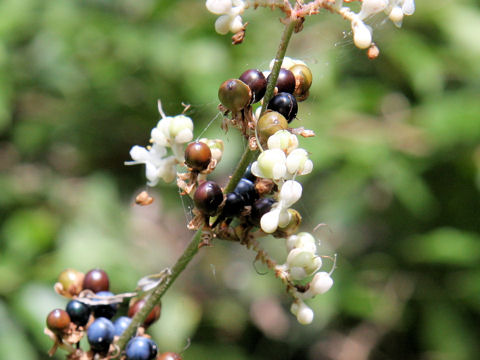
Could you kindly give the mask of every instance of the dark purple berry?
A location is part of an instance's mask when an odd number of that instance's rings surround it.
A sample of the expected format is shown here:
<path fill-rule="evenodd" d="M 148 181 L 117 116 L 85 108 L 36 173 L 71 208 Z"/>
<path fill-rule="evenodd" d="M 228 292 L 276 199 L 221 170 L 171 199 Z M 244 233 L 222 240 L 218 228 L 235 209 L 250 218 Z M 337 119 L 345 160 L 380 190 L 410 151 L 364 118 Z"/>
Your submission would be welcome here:
<path fill-rule="evenodd" d="M 157 354 L 158 350 L 157 346 L 154 341 L 146 337 L 138 336 L 131 339 L 128 343 L 126 347 L 126 360 L 150 360 L 155 358 Z"/>
<path fill-rule="evenodd" d="M 292 72 L 286 69 L 282 68 L 281 68 L 278 76 L 276 86 L 278 90 L 278 92 L 285 92 L 293 94 L 295 90 L 295 83 L 296 85 L 295 77 Z"/>
<path fill-rule="evenodd" d="M 242 81 L 249 87 L 252 93 L 252 103 L 256 103 L 262 99 L 266 91 L 267 81 L 265 77 L 262 72 L 256 69 L 249 69 L 242 74 L 239 78 Z"/>
<path fill-rule="evenodd" d="M 116 314 L 118 307 L 118 303 L 114 303 L 110 304 L 106 304 L 92 305 L 92 309 L 95 318 L 105 317 L 104 318 L 110 319 Z M 110 292 L 106 291 L 101 291 L 96 294 L 96 296 L 101 297 L 109 297 L 114 296 L 114 294 Z M 101 299 L 97 299 L 96 301 L 101 301 Z"/>
<path fill-rule="evenodd" d="M 127 329 L 130 324 L 132 320 L 130 317 L 124 316 L 120 316 L 114 323 L 114 335 L 117 336 L 121 336 L 126 329 Z"/>
<path fill-rule="evenodd" d="M 100 317 L 93 322 L 88 328 L 87 333 L 88 342 L 90 343 L 91 348 L 94 352 L 101 353 L 107 353 L 110 345 L 113 341 L 115 328 L 112 322 L 106 318 Z"/>
<path fill-rule="evenodd" d="M 243 178 L 241 178 L 234 190 L 234 192 L 241 196 L 243 198 L 245 206 L 246 205 L 251 205 L 258 198 L 258 194 L 255 188 L 255 186 L 253 182 L 247 179 Z"/>
<path fill-rule="evenodd" d="M 242 196 L 234 192 L 230 193 L 229 192 L 226 196 L 225 204 L 222 211 L 222 215 L 226 218 L 230 218 L 239 215 L 242 211 L 245 205 L 245 204 L 244 200 Z"/>
<path fill-rule="evenodd" d="M 291 93 L 284 92 L 279 93 L 271 99 L 268 105 L 268 109 L 275 111 L 281 114 L 286 118 L 289 123 L 296 117 L 298 109 L 298 105 L 296 99 Z"/>
<path fill-rule="evenodd" d="M 77 300 L 72 300 L 66 305 L 66 310 L 72 322 L 79 326 L 85 326 L 88 322 L 90 316 L 91 310 L 90 306 L 81 302 Z"/>
<path fill-rule="evenodd" d="M 143 325 L 146 328 L 156 321 L 160 318 L 161 310 L 161 306 L 159 305 L 155 305 L 151 311 L 145 319 Z M 141 308 L 145 305 L 146 301 L 145 299 L 139 299 L 132 303 L 129 307 L 128 312 L 128 316 L 132 318 Z"/>
<path fill-rule="evenodd" d="M 260 224 L 260 220 L 263 215 L 270 211 L 275 201 L 273 198 L 263 198 L 256 200 L 252 207 L 250 216 L 251 222 L 257 226 L 261 225 Z"/>
<path fill-rule="evenodd" d="M 194 202 L 196 207 L 202 212 L 207 215 L 213 216 L 218 210 L 219 205 L 223 202 L 223 193 L 219 185 L 212 181 L 205 181 L 200 184 L 196 190 L 194 194 Z"/>
<path fill-rule="evenodd" d="M 98 269 L 93 269 L 88 272 L 85 276 L 83 282 L 83 289 L 88 289 L 96 293 L 102 291 L 109 291 L 109 278 L 107 274 L 104 270 Z"/>
<path fill-rule="evenodd" d="M 69 328 L 71 321 L 69 314 L 65 311 L 61 309 L 54 309 L 48 314 L 46 322 L 48 328 L 55 333 L 60 334 L 64 332 Z"/>
<path fill-rule="evenodd" d="M 210 162 L 212 156 L 210 148 L 206 143 L 200 142 L 192 142 L 186 147 L 185 154 L 185 161 L 186 165 L 193 169 L 193 170 L 200 171 L 206 170 Z"/>

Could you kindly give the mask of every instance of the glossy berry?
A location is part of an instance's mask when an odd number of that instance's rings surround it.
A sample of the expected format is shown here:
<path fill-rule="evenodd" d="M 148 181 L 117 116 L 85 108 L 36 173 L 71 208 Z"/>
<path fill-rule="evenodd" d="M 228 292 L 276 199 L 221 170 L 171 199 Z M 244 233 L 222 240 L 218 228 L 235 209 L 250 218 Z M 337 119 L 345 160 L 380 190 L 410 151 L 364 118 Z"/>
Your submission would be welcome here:
<path fill-rule="evenodd" d="M 118 307 L 118 303 L 113 303 L 115 304 L 106 304 L 92 305 L 92 309 L 95 318 L 105 317 L 104 318 L 110 319 L 116 314 Z M 107 297 L 114 296 L 114 294 L 108 291 L 103 291 L 96 293 L 96 296 L 101 297 Z M 100 302 L 100 299 L 96 300 Z"/>
<path fill-rule="evenodd" d="M 229 218 L 234 217 L 240 214 L 244 208 L 245 204 L 243 197 L 238 194 L 234 192 L 230 193 L 229 192 L 226 196 L 225 204 L 222 210 L 222 214 L 225 218 Z"/>
<path fill-rule="evenodd" d="M 293 93 L 295 89 L 295 77 L 292 72 L 286 69 L 282 68 L 281 68 L 278 76 L 276 86 L 278 90 L 278 92 L 285 92 L 293 94 Z"/>
<path fill-rule="evenodd" d="M 185 154 L 185 161 L 186 165 L 196 171 L 201 171 L 206 170 L 211 160 L 212 156 L 210 148 L 206 143 L 200 142 L 192 142 L 186 147 Z"/>
<path fill-rule="evenodd" d="M 205 214 L 210 216 L 214 215 L 217 211 L 219 206 L 223 200 L 223 193 L 220 187 L 216 182 L 210 181 L 205 181 L 200 184 L 197 188 L 194 194 L 194 201 L 195 205 L 199 210 Z"/>
<path fill-rule="evenodd" d="M 77 300 L 72 300 L 66 305 L 66 310 L 72 322 L 79 326 L 85 326 L 88 322 L 90 316 L 91 310 L 90 306 L 81 302 Z"/>
<path fill-rule="evenodd" d="M 260 118 L 257 123 L 257 131 L 262 140 L 266 141 L 270 136 L 274 134 L 280 130 L 284 130 L 288 128 L 288 123 L 285 117 L 279 113 L 275 111 L 266 111 Z"/>
<path fill-rule="evenodd" d="M 273 198 L 262 198 L 255 201 L 255 202 L 252 206 L 250 217 L 251 221 L 257 226 L 260 226 L 260 220 L 263 215 L 270 211 L 275 201 Z"/>
<path fill-rule="evenodd" d="M 312 84 L 312 80 L 313 76 L 309 68 L 305 65 L 301 64 L 297 64 L 289 69 L 293 74 L 295 78 L 296 84 L 294 94 L 297 98 L 305 99 Z"/>
<path fill-rule="evenodd" d="M 84 274 L 74 269 L 69 268 L 61 272 L 58 278 L 58 282 L 62 285 L 63 290 L 67 292 L 71 295 L 78 295 L 82 291 L 83 287 Z"/>
<path fill-rule="evenodd" d="M 294 119 L 297 114 L 298 110 L 298 106 L 297 102 L 295 98 L 291 93 L 284 92 L 279 93 L 271 99 L 268 105 L 268 109 L 275 111 L 281 114 L 286 118 L 289 123 Z"/>
<path fill-rule="evenodd" d="M 87 338 L 92 350 L 95 352 L 104 353 L 108 352 L 109 347 L 113 340 L 115 328 L 112 322 L 106 318 L 100 317 L 93 322 L 87 329 Z"/>
<path fill-rule="evenodd" d="M 249 69 L 242 74 L 239 79 L 247 85 L 250 89 L 252 93 L 252 103 L 256 103 L 262 99 L 266 91 L 267 81 L 265 77 L 262 72 L 257 69 Z"/>
<path fill-rule="evenodd" d="M 252 93 L 249 87 L 243 81 L 236 79 L 231 79 L 222 83 L 220 87 L 218 92 L 218 96 L 220 101 L 225 107 L 233 112 L 239 111 L 247 106 L 251 101 L 252 97 Z"/>
<path fill-rule="evenodd" d="M 234 192 L 241 196 L 243 198 L 245 205 L 251 205 L 258 198 L 258 194 L 255 188 L 255 186 L 253 182 L 247 179 L 243 178 L 241 178 L 234 190 Z"/>
<path fill-rule="evenodd" d="M 156 321 L 160 318 L 161 311 L 161 307 L 160 305 L 156 305 L 148 315 L 145 319 L 143 325 L 146 328 Z M 137 300 L 131 304 L 128 310 L 128 316 L 132 318 L 141 308 L 145 305 L 146 301 L 145 299 L 141 299 Z"/>
<path fill-rule="evenodd" d="M 252 164 L 251 162 L 247 167 L 242 177 L 247 179 L 253 182 L 255 182 L 256 178 L 256 176 L 251 172 L 251 168 Z"/>
<path fill-rule="evenodd" d="M 179 354 L 172 352 L 165 352 L 158 356 L 156 360 L 182 360 L 181 356 Z"/>
<path fill-rule="evenodd" d="M 117 336 L 121 336 L 126 329 L 127 329 L 130 324 L 132 320 L 130 317 L 124 316 L 120 316 L 114 323 L 114 335 Z"/>
<path fill-rule="evenodd" d="M 93 269 L 88 272 L 85 276 L 83 283 L 83 288 L 88 289 L 96 293 L 102 291 L 109 291 L 109 278 L 107 274 L 104 270 L 98 269 Z"/>
<path fill-rule="evenodd" d="M 55 333 L 60 334 L 64 332 L 69 328 L 71 321 L 70 317 L 67 312 L 61 309 L 54 309 L 49 313 L 47 317 L 46 324 L 49 329 Z"/>
<path fill-rule="evenodd" d="M 126 352 L 126 360 L 150 360 L 155 358 L 158 351 L 157 346 L 154 341 L 146 337 L 138 336 L 131 339 L 128 343 L 125 350 Z"/>

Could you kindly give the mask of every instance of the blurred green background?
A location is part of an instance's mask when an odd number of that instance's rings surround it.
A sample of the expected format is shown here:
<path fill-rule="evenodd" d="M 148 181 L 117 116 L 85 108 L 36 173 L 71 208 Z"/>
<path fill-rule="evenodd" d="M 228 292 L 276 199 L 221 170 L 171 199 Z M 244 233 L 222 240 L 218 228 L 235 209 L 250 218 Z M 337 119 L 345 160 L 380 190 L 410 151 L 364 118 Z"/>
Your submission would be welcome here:
<path fill-rule="evenodd" d="M 306 196 L 297 208 L 304 216 L 303 230 L 311 232 L 318 223 L 325 223 L 315 234 L 322 241 L 321 254 L 339 254 L 334 289 L 310 302 L 317 316 L 311 326 L 299 326 L 288 310 L 291 302 L 277 280 L 253 262 L 253 254 L 234 244 L 219 243 L 202 251 L 164 298 L 162 318 L 151 330 L 162 351 L 180 351 L 191 341 L 183 359 L 281 359 L 433 359 L 477 359 L 480 349 L 480 40 L 480 3 L 473 0 L 421 0 L 400 31 L 382 16 L 372 19 L 374 37 L 382 53 L 374 62 L 354 47 L 348 23 L 327 12 L 306 20 L 303 32 L 294 36 L 287 55 L 307 61 L 315 76 L 310 98 L 301 104 L 296 125 L 314 129 L 318 137 L 302 141 L 314 162 L 314 173 L 302 179 Z M 246 12 L 243 19 L 250 22 L 244 44 L 232 47 L 229 37 L 214 33 L 215 16 L 206 12 L 203 1 L 129 0 L 49 0 L 1 0 L 0 11 L 0 359 L 46 359 L 50 341 L 42 332 L 47 312 L 67 302 L 52 290 L 58 273 L 69 266 L 85 272 L 96 266 L 109 271 L 113 292 L 131 291 L 140 277 L 172 265 L 192 235 L 184 226 L 190 218 L 190 202 L 181 202 L 175 186 L 161 185 L 152 191 L 156 202 L 147 208 L 133 206 L 133 197 L 145 187 L 144 168 L 123 166 L 131 146 L 148 142 L 149 131 L 159 119 L 156 102 L 160 97 L 167 115 L 182 112 L 181 101 L 192 105 L 188 113 L 195 121 L 195 135 L 223 138 L 225 145 L 224 159 L 212 178 L 224 184 L 245 144 L 234 130 L 224 135 L 216 118 L 218 84 L 252 67 L 266 69 L 275 52 L 282 28 L 278 13 L 265 9 Z M 281 262 L 285 255 L 283 240 L 265 239 L 265 245 Z"/>

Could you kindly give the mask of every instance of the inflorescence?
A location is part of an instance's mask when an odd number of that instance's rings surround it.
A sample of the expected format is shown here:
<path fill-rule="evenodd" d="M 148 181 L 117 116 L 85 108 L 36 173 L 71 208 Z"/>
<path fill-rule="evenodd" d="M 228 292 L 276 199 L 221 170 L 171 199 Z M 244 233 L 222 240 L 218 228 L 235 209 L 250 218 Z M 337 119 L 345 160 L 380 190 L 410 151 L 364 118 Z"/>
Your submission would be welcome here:
<path fill-rule="evenodd" d="M 303 187 L 297 179 L 312 172 L 313 164 L 306 149 L 299 147 L 298 135 L 309 139 L 315 135 L 313 131 L 300 127 L 292 127 L 298 112 L 298 104 L 308 98 L 313 79 L 312 71 L 304 61 L 284 57 L 284 52 L 270 63 L 268 70 L 248 69 L 238 77 L 224 81 L 219 87 L 218 96 L 220 102 L 218 109 L 223 116 L 222 127 L 225 131 L 235 127 L 247 141 L 249 152 L 257 158 L 243 164 L 225 188 L 209 178 L 221 160 L 224 150 L 223 140 L 202 138 L 193 141 L 194 122 L 185 113 L 171 117 L 165 114 L 159 100 L 158 108 L 161 118 L 151 132 L 148 146 L 133 146 L 130 152 L 131 160 L 126 165 L 144 164 L 147 186 L 155 186 L 162 180 L 168 183 L 175 181 L 182 194 L 192 198 L 195 206 L 188 228 L 201 234 L 199 246 L 210 245 L 214 239 L 234 241 L 254 251 L 257 260 L 266 265 L 284 284 L 293 301 L 290 309 L 301 325 L 313 322 L 314 313 L 305 301 L 329 291 L 333 284 L 332 274 L 335 268 L 336 258 L 317 254 L 319 241 L 311 234 L 300 230 L 302 216 L 293 206 L 301 199 Z M 78 360 L 121 358 L 125 360 L 181 359 L 180 355 L 170 352 L 159 354 L 155 343 L 144 331 L 160 317 L 160 304 L 153 302 L 135 317 L 144 322 L 138 327 L 132 319 L 149 300 L 149 293 L 162 286 L 167 289 L 173 273 L 169 268 L 158 274 L 140 279 L 136 292 L 115 295 L 109 291 L 109 278 L 103 270 L 95 269 L 85 274 L 73 269 L 68 269 L 60 274 L 55 290 L 70 300 L 64 309 L 56 309 L 48 314 L 45 332 L 54 342 L 50 355 L 59 347 L 68 351 L 67 359 Z M 371 58 L 378 56 L 378 49 L 372 39 L 372 30 L 364 21 L 372 16 L 382 12 L 399 28 L 405 15 L 413 15 L 415 8 L 414 0 L 363 0 L 358 14 L 344 4 L 353 1 L 329 0 L 297 1 L 293 7 L 288 0 L 206 0 L 206 6 L 209 11 L 219 16 L 215 23 L 215 30 L 221 34 L 234 33 L 233 41 L 236 45 L 244 40 L 247 23 L 243 22 L 242 15 L 247 8 L 267 7 L 280 9 L 286 16 L 285 23 L 292 26 L 289 31 L 301 31 L 305 17 L 316 14 L 322 9 L 338 14 L 351 22 L 354 45 L 361 49 L 367 49 L 367 55 Z M 279 264 L 262 247 L 259 239 L 268 235 L 285 239 L 287 257 Z M 138 205 L 150 205 L 154 199 L 145 191 L 135 198 Z M 130 300 L 127 314 L 117 317 L 119 304 L 126 299 Z M 90 350 L 82 350 L 78 344 L 85 335 L 90 345 Z M 328 271 L 322 270 L 324 259 L 333 261 Z M 127 338 L 136 330 L 134 337 Z"/>

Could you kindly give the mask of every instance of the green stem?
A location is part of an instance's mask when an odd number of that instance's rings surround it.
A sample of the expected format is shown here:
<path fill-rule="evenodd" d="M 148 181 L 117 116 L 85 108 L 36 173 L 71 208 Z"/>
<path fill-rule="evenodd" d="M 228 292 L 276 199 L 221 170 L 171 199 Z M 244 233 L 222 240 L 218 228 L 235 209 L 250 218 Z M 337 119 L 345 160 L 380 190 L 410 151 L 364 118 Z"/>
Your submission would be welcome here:
<path fill-rule="evenodd" d="M 146 301 L 144 305 L 135 315 L 132 319 L 131 323 L 118 340 L 116 344 L 120 354 L 125 347 L 128 341 L 136 332 L 138 327 L 142 325 L 144 320 L 155 306 L 160 303 L 160 299 L 197 253 L 201 242 L 202 230 L 198 230 L 183 253 L 172 268 L 171 273 L 167 278 L 156 286 L 145 299 Z M 262 114 L 265 110 L 268 103 L 273 96 L 275 86 L 284 56 L 289 42 L 296 24 L 296 20 L 288 19 L 277 52 L 271 74 L 268 84 L 262 107 Z M 258 151 L 250 151 L 247 146 L 238 164 L 224 191 L 226 193 L 233 191 L 236 185 L 241 178 L 247 166 L 257 155 Z"/>

